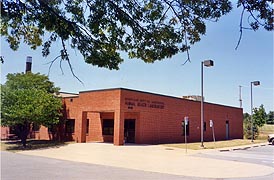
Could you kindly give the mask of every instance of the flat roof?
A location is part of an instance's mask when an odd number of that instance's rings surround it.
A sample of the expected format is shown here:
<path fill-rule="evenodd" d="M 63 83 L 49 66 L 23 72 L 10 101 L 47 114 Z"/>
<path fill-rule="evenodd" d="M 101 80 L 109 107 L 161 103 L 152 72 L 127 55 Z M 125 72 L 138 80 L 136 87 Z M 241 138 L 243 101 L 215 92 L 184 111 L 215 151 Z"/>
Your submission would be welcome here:
<path fill-rule="evenodd" d="M 70 97 L 77 97 L 80 95 L 76 93 L 60 92 L 59 92 L 58 96 L 61 97 L 65 98 Z"/>
<path fill-rule="evenodd" d="M 131 89 L 125 88 L 123 88 L 119 87 L 121 88 L 116 88 L 100 89 L 94 90 L 80 91 L 79 94 L 82 93 L 96 92 L 105 91 L 122 90 L 136 92 L 141 93 L 154 95 L 159 96 L 170 98 L 181 100 L 193 102 L 200 103 L 200 101 L 195 101 L 187 99 L 181 98 L 183 97 L 178 97 L 167 95 L 155 93 L 149 92 L 138 90 Z M 242 109 L 242 108 L 226 105 L 213 103 L 207 102 L 204 101 L 204 103 L 210 104 L 223 106 L 228 107 L 240 109 Z"/>

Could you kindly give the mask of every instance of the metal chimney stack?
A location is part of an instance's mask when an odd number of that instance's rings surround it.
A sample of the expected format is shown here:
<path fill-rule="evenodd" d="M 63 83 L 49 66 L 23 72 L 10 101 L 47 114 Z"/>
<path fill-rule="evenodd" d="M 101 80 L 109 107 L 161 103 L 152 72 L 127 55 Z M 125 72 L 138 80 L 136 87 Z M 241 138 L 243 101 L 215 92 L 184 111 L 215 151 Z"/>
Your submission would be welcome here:
<path fill-rule="evenodd" d="M 31 72 L 32 62 L 32 57 L 31 56 L 27 56 L 26 61 L 26 68 L 25 72 L 28 73 L 26 72 Z"/>

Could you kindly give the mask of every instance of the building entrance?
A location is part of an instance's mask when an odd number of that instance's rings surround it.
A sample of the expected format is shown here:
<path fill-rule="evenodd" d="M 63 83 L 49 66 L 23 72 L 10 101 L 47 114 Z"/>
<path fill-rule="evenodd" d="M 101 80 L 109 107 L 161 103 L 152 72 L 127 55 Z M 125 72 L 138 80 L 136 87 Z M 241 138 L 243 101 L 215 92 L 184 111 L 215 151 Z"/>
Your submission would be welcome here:
<path fill-rule="evenodd" d="M 230 138 L 229 125 L 229 121 L 226 121 L 226 140 L 229 140 Z"/>
<path fill-rule="evenodd" d="M 125 119 L 124 126 L 124 133 L 125 143 L 135 143 L 135 119 Z"/>

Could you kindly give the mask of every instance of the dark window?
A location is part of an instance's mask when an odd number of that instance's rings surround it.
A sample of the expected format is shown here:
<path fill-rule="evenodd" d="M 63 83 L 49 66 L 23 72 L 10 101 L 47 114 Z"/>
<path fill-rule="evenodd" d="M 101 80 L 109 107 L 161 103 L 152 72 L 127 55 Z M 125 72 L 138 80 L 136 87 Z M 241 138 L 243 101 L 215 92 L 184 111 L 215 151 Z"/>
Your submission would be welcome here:
<path fill-rule="evenodd" d="M 10 126 L 10 130 L 9 133 L 12 134 L 16 134 L 16 127 L 14 126 Z"/>
<path fill-rule="evenodd" d="M 185 128 L 185 121 L 182 121 L 182 134 L 184 137 L 186 132 L 186 136 L 189 136 L 189 120 L 188 123 Z M 185 132 L 185 130 L 186 130 L 186 131 Z"/>
<path fill-rule="evenodd" d="M 113 135 L 114 133 L 114 120 L 112 119 L 104 119 L 103 122 L 103 135 Z"/>
<path fill-rule="evenodd" d="M 206 122 L 204 122 L 204 127 L 203 128 L 205 132 L 206 130 Z"/>
<path fill-rule="evenodd" d="M 40 125 L 39 125 L 35 123 L 33 123 L 33 125 L 32 130 L 35 131 L 39 131 L 40 129 Z"/>
<path fill-rule="evenodd" d="M 68 133 L 74 133 L 75 127 L 75 120 L 73 119 L 69 119 L 66 121 L 66 125 L 65 132 Z"/>
<path fill-rule="evenodd" d="M 49 132 L 51 133 L 56 132 L 56 126 L 54 125 L 49 125 L 48 129 L 48 133 Z"/>
<path fill-rule="evenodd" d="M 87 119 L 86 122 L 86 134 L 90 133 L 89 132 L 89 119 Z"/>

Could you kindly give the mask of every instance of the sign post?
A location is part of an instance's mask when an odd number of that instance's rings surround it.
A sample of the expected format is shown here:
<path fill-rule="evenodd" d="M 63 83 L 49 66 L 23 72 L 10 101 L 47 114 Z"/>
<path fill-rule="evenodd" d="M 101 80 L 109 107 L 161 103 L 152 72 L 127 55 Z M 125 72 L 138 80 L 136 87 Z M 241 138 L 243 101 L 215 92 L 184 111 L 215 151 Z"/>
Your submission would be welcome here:
<path fill-rule="evenodd" d="M 187 154 L 187 128 L 186 128 L 188 124 L 188 118 L 186 115 L 184 118 L 184 123 L 185 135 L 184 133 L 185 137 L 185 142 L 186 152 Z"/>
<path fill-rule="evenodd" d="M 213 120 L 210 120 L 210 128 L 212 128 L 213 139 L 214 141 L 214 147 L 215 145 L 215 138 L 214 125 Z"/>

